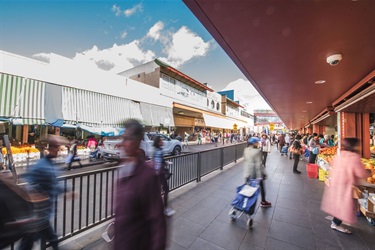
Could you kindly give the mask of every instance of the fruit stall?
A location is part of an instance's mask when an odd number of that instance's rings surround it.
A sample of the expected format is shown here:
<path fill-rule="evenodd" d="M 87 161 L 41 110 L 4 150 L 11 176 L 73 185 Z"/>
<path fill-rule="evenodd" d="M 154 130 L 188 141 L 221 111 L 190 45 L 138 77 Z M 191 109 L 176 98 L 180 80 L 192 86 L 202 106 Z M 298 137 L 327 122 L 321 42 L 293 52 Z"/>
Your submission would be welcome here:
<path fill-rule="evenodd" d="M 11 146 L 11 150 L 13 157 L 14 162 L 16 163 L 25 161 L 30 160 L 38 160 L 40 157 L 40 153 L 38 149 L 34 147 L 36 146 L 34 145 L 23 145 L 25 146 L 21 146 L 17 147 Z M 2 149 L 2 154 L 5 158 L 6 152 L 7 154 L 6 149 L 4 146 Z"/>
<path fill-rule="evenodd" d="M 36 147 L 35 149 L 35 145 L 21 145 L 23 146 L 14 147 L 16 146 L 11 146 L 11 150 L 13 158 L 14 163 L 17 165 L 22 165 L 22 163 L 31 162 L 36 161 L 40 159 L 40 152 Z M 64 162 L 68 154 L 68 150 L 66 146 L 61 146 L 59 149 L 58 156 L 54 161 L 59 163 Z M 91 151 L 83 146 L 77 146 L 77 155 L 82 159 L 88 159 Z M 3 159 L 6 159 L 6 156 L 7 152 L 5 147 L 3 147 L 2 150 Z M 45 153 L 49 153 L 47 149 Z"/>

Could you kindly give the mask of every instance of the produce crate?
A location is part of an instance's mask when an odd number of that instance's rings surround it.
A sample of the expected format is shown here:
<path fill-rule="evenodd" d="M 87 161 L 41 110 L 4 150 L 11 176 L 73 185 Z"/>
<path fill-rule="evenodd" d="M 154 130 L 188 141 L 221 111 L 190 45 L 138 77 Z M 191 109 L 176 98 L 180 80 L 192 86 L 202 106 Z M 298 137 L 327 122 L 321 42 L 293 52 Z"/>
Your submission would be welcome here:
<path fill-rule="evenodd" d="M 306 166 L 306 170 L 309 178 L 318 178 L 318 172 L 319 166 L 316 164 L 312 164 L 308 163 Z"/>
<path fill-rule="evenodd" d="M 323 170 L 325 169 L 319 168 L 319 180 L 321 181 L 325 181 L 326 177 L 326 172 L 328 171 Z"/>

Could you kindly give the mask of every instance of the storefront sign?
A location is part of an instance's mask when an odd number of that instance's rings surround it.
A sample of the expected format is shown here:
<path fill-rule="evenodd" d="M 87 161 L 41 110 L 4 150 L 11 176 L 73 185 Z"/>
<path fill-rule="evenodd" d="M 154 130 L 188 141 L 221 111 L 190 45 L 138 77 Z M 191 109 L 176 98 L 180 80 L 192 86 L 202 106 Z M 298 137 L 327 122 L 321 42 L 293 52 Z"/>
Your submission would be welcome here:
<path fill-rule="evenodd" d="M 195 118 L 194 123 L 195 126 L 199 126 L 204 127 L 205 125 L 204 119 Z"/>
<path fill-rule="evenodd" d="M 269 125 L 270 131 L 273 131 L 274 129 L 274 123 L 270 123 Z"/>

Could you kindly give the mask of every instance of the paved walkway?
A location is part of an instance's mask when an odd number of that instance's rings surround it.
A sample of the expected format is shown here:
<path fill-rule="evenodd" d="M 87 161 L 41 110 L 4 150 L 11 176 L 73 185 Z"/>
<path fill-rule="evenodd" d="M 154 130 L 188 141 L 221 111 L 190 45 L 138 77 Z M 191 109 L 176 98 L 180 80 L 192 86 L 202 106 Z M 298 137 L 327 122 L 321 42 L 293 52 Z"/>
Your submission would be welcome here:
<path fill-rule="evenodd" d="M 305 169 L 305 161 L 300 162 L 299 169 L 303 174 L 297 175 L 292 173 L 292 161 L 281 155 L 274 148 L 268 158 L 267 165 L 268 177 L 266 184 L 267 199 L 272 203 L 272 207 L 264 209 L 258 206 L 255 213 L 253 230 L 246 230 L 246 216 L 242 216 L 236 222 L 231 222 L 228 213 L 231 201 L 235 195 L 235 188 L 243 182 L 242 171 L 243 163 L 241 162 L 196 185 L 187 191 L 177 191 L 172 194 L 171 201 L 172 205 L 177 212 L 169 221 L 168 249 L 174 250 L 191 249 L 313 249 L 375 249 L 375 228 L 368 225 L 364 218 L 360 217 L 357 225 L 351 228 L 354 234 L 346 235 L 330 229 L 330 221 L 324 217 L 328 216 L 320 210 L 320 202 L 324 187 L 324 183 L 316 179 L 308 178 Z M 84 248 L 92 250 L 110 249 L 111 245 L 102 239 Z"/>

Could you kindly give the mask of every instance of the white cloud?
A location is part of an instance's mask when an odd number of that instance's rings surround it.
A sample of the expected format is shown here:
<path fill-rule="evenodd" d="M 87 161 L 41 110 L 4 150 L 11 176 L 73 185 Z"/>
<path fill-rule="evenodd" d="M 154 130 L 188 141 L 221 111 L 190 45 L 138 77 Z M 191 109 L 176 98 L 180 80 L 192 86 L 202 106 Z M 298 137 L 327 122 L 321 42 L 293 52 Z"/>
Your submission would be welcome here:
<path fill-rule="evenodd" d="M 127 35 L 127 32 L 125 31 L 124 30 L 121 34 L 121 39 L 125 39 Z"/>
<path fill-rule="evenodd" d="M 124 13 L 126 17 L 130 17 L 131 16 L 137 12 L 142 12 L 143 8 L 141 3 L 140 3 L 136 5 L 131 8 L 124 11 Z"/>
<path fill-rule="evenodd" d="M 116 73 L 129 69 L 133 67 L 153 60 L 158 58 L 176 68 L 195 58 L 204 57 L 213 46 L 211 41 L 206 42 L 200 37 L 184 26 L 180 28 L 176 33 L 169 30 L 164 30 L 164 23 L 160 21 L 154 24 L 144 36 L 139 39 L 126 44 L 114 44 L 112 47 L 100 49 L 96 46 L 76 54 L 73 59 L 76 66 L 89 67 L 94 67 L 109 71 Z M 48 54 L 44 53 L 35 54 L 34 57 L 46 62 L 49 62 Z M 146 47 L 152 47 L 157 48 L 166 48 L 162 51 L 152 51 Z M 121 35 L 122 40 L 128 35 L 127 32 L 123 31 Z M 150 37 L 157 45 L 150 44 Z M 114 5 L 113 9 L 116 12 L 118 7 Z"/>
<path fill-rule="evenodd" d="M 161 35 L 161 32 L 164 28 L 164 23 L 161 21 L 159 21 L 153 25 L 149 30 L 146 36 L 147 37 L 149 37 L 155 40 L 159 40 Z"/>
<path fill-rule="evenodd" d="M 51 57 L 50 53 L 40 53 L 38 54 L 34 54 L 32 57 L 38 60 L 49 63 L 50 61 L 50 55 Z"/>
<path fill-rule="evenodd" d="M 109 70 L 116 73 L 126 70 L 135 66 L 136 65 L 148 62 L 154 59 L 155 55 L 153 51 L 148 50 L 144 51 L 140 46 L 139 40 L 135 40 L 128 44 L 119 45 L 115 44 L 110 48 L 101 50 L 95 46 L 92 48 L 81 53 L 77 53 L 73 59 L 74 60 L 82 64 L 94 62 L 98 67 L 105 70 Z"/>
<path fill-rule="evenodd" d="M 249 81 L 243 79 L 239 79 L 237 80 L 229 83 L 223 90 L 234 90 L 235 96 L 235 101 L 240 100 L 240 104 L 246 107 L 248 112 L 253 113 L 254 109 L 267 109 L 271 110 L 270 106 L 267 103 L 254 87 Z"/>
<path fill-rule="evenodd" d="M 206 42 L 200 37 L 194 33 L 185 26 L 183 26 L 175 33 L 171 34 L 170 43 L 166 45 L 164 52 L 168 57 L 160 58 L 175 67 L 179 67 L 183 64 L 194 58 L 199 57 L 205 56 L 208 52 L 211 46 L 211 42 Z"/>
<path fill-rule="evenodd" d="M 125 15 L 127 17 L 129 17 L 133 15 L 137 12 L 141 12 L 143 11 L 143 7 L 141 3 L 140 3 L 130 8 L 123 11 L 119 6 L 116 5 L 116 4 L 112 6 L 111 10 L 115 13 L 116 16 Z"/>
<path fill-rule="evenodd" d="M 113 5 L 111 11 L 112 9 L 112 13 L 113 11 L 117 17 L 118 16 L 121 14 L 121 11 L 120 7 L 116 6 L 118 5 Z"/>

